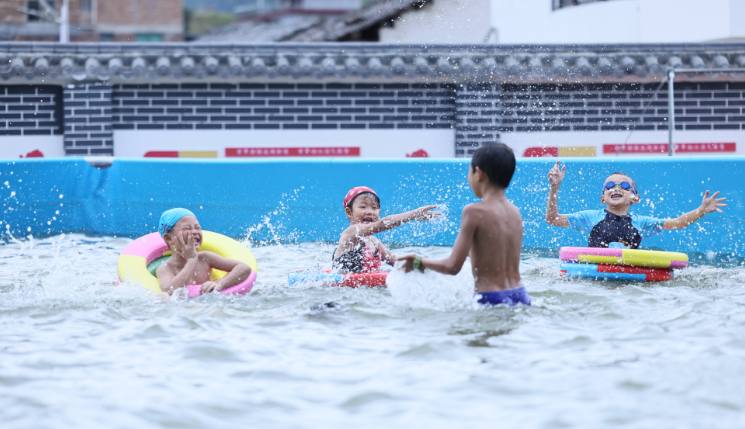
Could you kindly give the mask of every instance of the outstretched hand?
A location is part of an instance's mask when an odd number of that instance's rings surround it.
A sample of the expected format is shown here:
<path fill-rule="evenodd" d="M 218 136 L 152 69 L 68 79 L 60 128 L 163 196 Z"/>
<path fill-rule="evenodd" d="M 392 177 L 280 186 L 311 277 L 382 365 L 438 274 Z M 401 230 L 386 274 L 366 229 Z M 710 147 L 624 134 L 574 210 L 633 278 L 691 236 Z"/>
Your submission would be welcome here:
<path fill-rule="evenodd" d="M 566 169 L 566 165 L 563 165 L 560 170 L 560 161 L 557 161 L 553 168 L 549 171 L 548 175 L 548 179 L 550 183 L 551 187 L 555 188 L 559 187 L 560 184 L 563 180 L 565 173 Z"/>
<path fill-rule="evenodd" d="M 436 212 L 430 211 L 438 207 L 437 205 L 428 205 L 415 210 L 415 214 L 414 221 L 426 221 L 433 220 L 441 216 L 443 214 L 440 212 Z"/>
<path fill-rule="evenodd" d="M 414 270 L 414 266 L 413 265 L 414 261 L 418 255 L 416 254 L 409 254 L 401 256 L 396 256 L 396 262 L 403 262 L 397 269 L 403 269 L 406 273 L 410 272 Z"/>
<path fill-rule="evenodd" d="M 726 198 L 717 198 L 719 191 L 715 192 L 710 198 L 709 196 L 709 191 L 707 190 L 702 200 L 701 209 L 705 215 L 706 214 L 716 211 L 720 213 L 724 212 L 718 207 L 726 207 L 728 204 L 721 204 L 721 202 L 726 201 Z"/>

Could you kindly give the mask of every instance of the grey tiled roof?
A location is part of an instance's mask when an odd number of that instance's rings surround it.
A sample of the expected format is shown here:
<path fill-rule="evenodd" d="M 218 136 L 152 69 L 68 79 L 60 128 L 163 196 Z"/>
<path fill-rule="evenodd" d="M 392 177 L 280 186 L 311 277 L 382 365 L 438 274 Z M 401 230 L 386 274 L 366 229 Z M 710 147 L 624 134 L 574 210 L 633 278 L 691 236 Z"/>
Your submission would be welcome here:
<path fill-rule="evenodd" d="M 287 38 L 288 41 L 317 42 L 338 41 L 353 33 L 367 28 L 382 22 L 396 17 L 410 8 L 423 6 L 428 0 L 381 0 L 369 4 L 362 8 L 339 16 L 333 16 L 316 25 Z"/>
<path fill-rule="evenodd" d="M 252 42 L 250 43 L 263 42 L 274 42 L 286 40 L 299 32 L 319 24 L 323 21 L 323 17 L 318 15 L 310 14 L 285 14 L 270 19 L 258 21 L 240 22 L 217 28 L 198 38 L 198 42 L 219 43 Z"/>
<path fill-rule="evenodd" d="M 4 80 L 52 81 L 139 80 L 250 79 L 321 79 L 325 80 L 345 78 L 406 81 L 445 80 L 452 82 L 483 81 L 551 81 L 564 79 L 583 80 L 635 80 L 662 73 L 669 68 L 707 70 L 710 75 L 720 73 L 740 75 L 745 64 L 745 44 L 705 43 L 701 44 L 607 45 L 391 45 L 372 43 L 239 44 L 131 43 L 0 43 L 0 77 Z"/>

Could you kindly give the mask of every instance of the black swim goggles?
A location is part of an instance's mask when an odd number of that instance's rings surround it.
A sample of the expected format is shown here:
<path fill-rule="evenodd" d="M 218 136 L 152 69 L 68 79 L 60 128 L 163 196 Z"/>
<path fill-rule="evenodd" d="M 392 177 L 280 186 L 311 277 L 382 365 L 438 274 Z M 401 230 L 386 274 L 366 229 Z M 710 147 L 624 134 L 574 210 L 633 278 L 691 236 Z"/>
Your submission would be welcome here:
<path fill-rule="evenodd" d="M 623 190 L 630 191 L 636 194 L 636 190 L 634 188 L 630 183 L 626 181 L 620 182 L 617 183 L 612 181 L 609 181 L 604 184 L 602 193 L 606 192 L 604 191 L 613 189 L 617 186 L 620 186 Z"/>

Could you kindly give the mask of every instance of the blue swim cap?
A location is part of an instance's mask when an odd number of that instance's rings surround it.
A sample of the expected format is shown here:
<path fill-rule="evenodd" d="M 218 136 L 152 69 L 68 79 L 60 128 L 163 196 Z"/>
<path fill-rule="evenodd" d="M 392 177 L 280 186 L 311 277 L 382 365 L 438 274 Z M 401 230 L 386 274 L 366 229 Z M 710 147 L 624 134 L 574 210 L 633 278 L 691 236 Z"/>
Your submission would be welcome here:
<path fill-rule="evenodd" d="M 195 216 L 192 212 L 186 209 L 182 208 L 173 208 L 162 213 L 159 224 L 159 232 L 161 236 L 170 231 L 173 227 L 182 217 L 187 216 Z"/>

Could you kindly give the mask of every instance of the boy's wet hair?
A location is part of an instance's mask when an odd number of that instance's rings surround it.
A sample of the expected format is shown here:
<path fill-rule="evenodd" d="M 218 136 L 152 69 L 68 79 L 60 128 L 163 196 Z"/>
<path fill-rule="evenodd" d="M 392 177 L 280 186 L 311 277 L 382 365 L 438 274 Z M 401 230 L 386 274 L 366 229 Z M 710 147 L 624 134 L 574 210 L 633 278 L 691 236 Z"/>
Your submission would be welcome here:
<path fill-rule="evenodd" d="M 361 192 L 361 193 L 357 195 L 351 200 L 350 201 L 347 206 L 351 210 L 353 206 L 355 200 L 361 196 L 366 195 L 372 197 L 375 202 L 378 206 L 379 207 L 381 206 L 379 197 L 375 194 L 371 192 Z"/>
<path fill-rule="evenodd" d="M 502 188 L 508 188 L 516 167 L 516 162 L 514 154 L 511 148 L 504 144 L 500 143 L 488 143 L 477 150 L 472 157 L 471 166 L 474 170 L 477 166 L 485 173 L 491 183 Z"/>
<path fill-rule="evenodd" d="M 618 171 L 611 174 L 612 175 L 621 175 L 626 177 L 630 179 L 631 181 L 631 183 L 635 190 L 637 196 L 638 194 L 639 196 L 639 190 L 637 185 L 633 178 L 627 174 L 623 172 Z M 604 185 L 607 181 L 607 178 L 606 181 L 605 180 Z"/>

